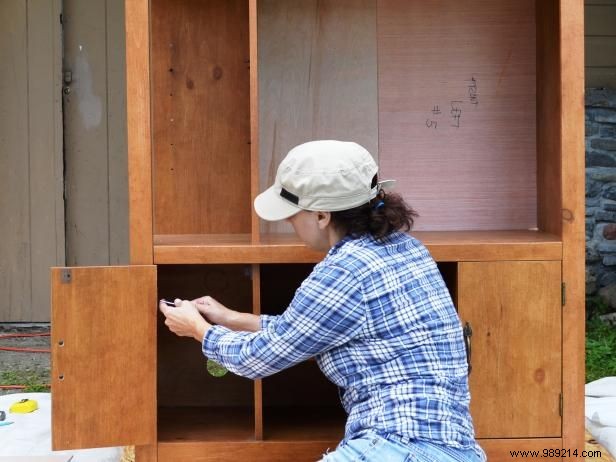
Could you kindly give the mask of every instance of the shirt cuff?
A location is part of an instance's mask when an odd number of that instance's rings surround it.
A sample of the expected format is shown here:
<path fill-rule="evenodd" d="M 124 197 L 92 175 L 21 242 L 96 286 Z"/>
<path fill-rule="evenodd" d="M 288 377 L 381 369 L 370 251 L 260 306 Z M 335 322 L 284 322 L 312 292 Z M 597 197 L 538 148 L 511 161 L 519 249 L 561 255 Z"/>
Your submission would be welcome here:
<path fill-rule="evenodd" d="M 206 332 L 203 339 L 202 346 L 202 351 L 205 356 L 209 358 L 216 359 L 217 355 L 217 348 L 219 341 L 226 333 L 231 331 L 225 327 L 218 325 L 212 325 Z"/>
<path fill-rule="evenodd" d="M 270 323 L 275 320 L 278 316 L 276 315 L 271 315 L 261 314 L 260 317 L 260 326 L 261 330 L 265 330 Z"/>

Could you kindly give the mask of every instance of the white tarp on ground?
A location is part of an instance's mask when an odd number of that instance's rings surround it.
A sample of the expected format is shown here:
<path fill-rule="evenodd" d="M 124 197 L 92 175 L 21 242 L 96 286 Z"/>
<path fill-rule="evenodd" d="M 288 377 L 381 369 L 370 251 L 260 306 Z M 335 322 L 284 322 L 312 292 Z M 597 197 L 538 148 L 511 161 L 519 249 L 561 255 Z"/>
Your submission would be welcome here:
<path fill-rule="evenodd" d="M 586 384 L 585 389 L 585 405 L 586 427 L 589 432 L 613 457 L 616 457 L 616 377 L 606 377 Z"/>
<path fill-rule="evenodd" d="M 0 396 L 0 410 L 6 411 L 6 421 L 15 423 L 5 426 L 0 426 L 0 456 L 31 456 L 64 454 L 73 455 L 72 462 L 119 462 L 122 456 L 123 448 L 111 448 L 65 451 L 51 451 L 51 393 L 19 393 Z M 14 414 L 8 412 L 11 404 L 26 398 L 36 400 L 39 406 L 39 410 L 26 414 Z"/>

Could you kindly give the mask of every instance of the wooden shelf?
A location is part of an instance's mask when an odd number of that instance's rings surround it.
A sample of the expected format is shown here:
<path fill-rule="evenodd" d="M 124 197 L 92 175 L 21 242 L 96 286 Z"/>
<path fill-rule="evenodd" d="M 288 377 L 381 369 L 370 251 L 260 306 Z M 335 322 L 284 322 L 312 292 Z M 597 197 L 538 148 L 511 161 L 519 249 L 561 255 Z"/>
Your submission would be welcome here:
<path fill-rule="evenodd" d="M 180 407 L 172 408 L 160 407 L 158 411 L 158 441 L 172 442 L 201 441 L 254 441 L 254 413 L 252 408 L 248 407 Z"/>
<path fill-rule="evenodd" d="M 346 414 L 340 406 L 334 407 L 316 406 L 283 406 L 269 407 L 265 406 L 263 412 L 264 441 L 340 441 L 344 435 L 344 430 L 346 419 Z"/>
<path fill-rule="evenodd" d="M 500 230 L 498 231 L 425 231 L 412 233 L 415 237 L 422 241 L 428 248 L 436 261 L 482 261 L 505 260 L 562 260 L 562 241 L 558 236 L 534 230 Z"/>
<path fill-rule="evenodd" d="M 278 235 L 273 238 L 266 236 L 262 238 L 260 243 L 252 243 L 250 234 L 228 234 L 224 235 L 154 235 L 154 264 L 195 263 L 208 263 L 212 264 L 229 263 L 312 263 L 320 261 L 323 257 L 322 253 L 310 250 L 293 235 Z"/>
<path fill-rule="evenodd" d="M 321 459 L 324 453 L 336 447 L 339 441 L 261 441 L 237 442 L 215 442 L 211 441 L 189 442 L 174 442 L 160 441 L 157 446 L 157 462 L 193 461 L 198 462 L 242 461 L 259 462 L 281 462 L 285 461 L 302 462 L 313 462 Z"/>
<path fill-rule="evenodd" d="M 282 263 L 316 263 L 323 258 L 324 254 L 309 249 L 293 234 L 277 234 L 261 235 L 259 242 L 252 242 L 250 234 L 187 235 L 154 235 L 154 264 L 165 264 Z M 427 246 L 436 261 L 480 261 L 503 260 L 560 260 L 562 256 L 562 241 L 558 236 L 534 230 L 513 230 L 509 231 L 424 231 L 412 233 Z"/>
<path fill-rule="evenodd" d="M 254 415 L 251 408 L 221 407 L 180 407 L 172 408 L 164 407 L 158 409 L 158 437 L 160 441 L 171 442 L 207 441 L 254 441 Z M 341 407 L 325 406 L 281 406 L 269 407 L 265 406 L 264 411 L 264 441 L 338 441 L 343 437 L 346 415 Z"/>

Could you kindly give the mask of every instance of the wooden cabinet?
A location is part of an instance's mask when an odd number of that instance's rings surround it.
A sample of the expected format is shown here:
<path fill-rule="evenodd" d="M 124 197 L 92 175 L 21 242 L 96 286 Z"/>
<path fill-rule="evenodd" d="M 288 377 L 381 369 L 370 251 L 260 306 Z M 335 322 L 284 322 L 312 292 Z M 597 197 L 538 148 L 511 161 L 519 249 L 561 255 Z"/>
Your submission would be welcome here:
<path fill-rule="evenodd" d="M 262 223 L 251 209 L 254 197 L 272 183 L 278 163 L 292 146 L 314 138 L 354 139 L 367 147 L 379 162 L 382 178 L 396 178 L 398 190 L 420 214 L 413 234 L 424 242 L 440 265 L 464 324 L 470 325 L 472 412 L 480 441 L 492 461 L 510 460 L 509 451 L 583 447 L 584 272 L 583 7 L 582 0 L 318 0 L 126 0 L 131 263 L 140 282 L 132 289 L 132 268 L 54 269 L 54 343 L 54 359 L 54 400 L 65 410 L 53 415 L 56 449 L 107 444 L 137 444 L 137 462 L 193 460 L 314 461 L 341 439 L 344 421 L 336 390 L 310 361 L 263 380 L 253 381 L 230 375 L 217 379 L 207 376 L 204 359 L 194 341 L 175 337 L 163 326 L 154 301 L 162 297 L 212 295 L 229 306 L 257 314 L 282 312 L 302 279 L 323 256 L 303 246 L 286 223 Z M 95 390 L 106 399 L 72 402 L 72 394 L 98 373 L 102 377 Z M 116 411 L 134 405 L 135 420 L 115 427 Z M 70 356 L 85 365 L 65 371 Z M 65 270 L 74 274 L 69 282 L 61 280 Z"/>

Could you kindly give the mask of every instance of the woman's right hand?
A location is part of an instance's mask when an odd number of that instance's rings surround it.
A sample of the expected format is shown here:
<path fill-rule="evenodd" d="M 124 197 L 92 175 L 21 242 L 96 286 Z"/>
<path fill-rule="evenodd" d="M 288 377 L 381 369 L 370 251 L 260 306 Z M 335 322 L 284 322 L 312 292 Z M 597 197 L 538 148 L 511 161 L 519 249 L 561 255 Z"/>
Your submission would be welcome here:
<path fill-rule="evenodd" d="M 200 313 L 206 317 L 206 319 L 212 323 L 221 325 L 228 327 L 231 322 L 234 311 L 226 307 L 208 295 L 192 300 Z"/>

